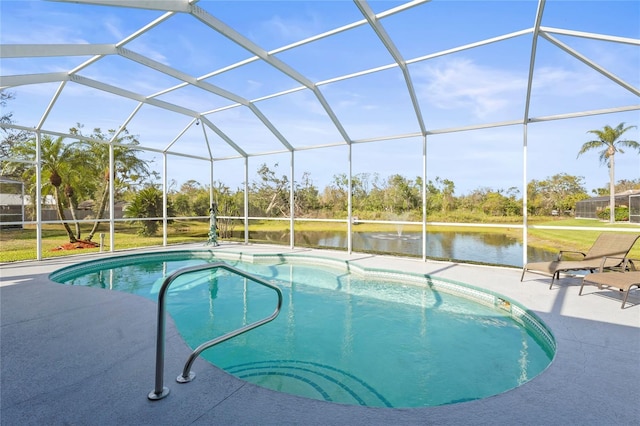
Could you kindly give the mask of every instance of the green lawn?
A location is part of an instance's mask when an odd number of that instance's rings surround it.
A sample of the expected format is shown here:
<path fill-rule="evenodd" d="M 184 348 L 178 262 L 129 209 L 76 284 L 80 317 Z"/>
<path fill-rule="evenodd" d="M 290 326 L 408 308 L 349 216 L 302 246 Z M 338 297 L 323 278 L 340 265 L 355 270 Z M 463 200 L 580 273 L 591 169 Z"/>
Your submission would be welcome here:
<path fill-rule="evenodd" d="M 0 262 L 8 262 L 36 259 L 36 230 L 34 226 L 23 229 L 0 230 Z M 56 257 L 84 253 L 98 252 L 100 248 L 86 248 L 74 250 L 55 250 L 69 241 L 67 235 L 61 225 L 43 225 L 42 254 L 44 258 Z M 206 241 L 209 228 L 208 223 L 196 222 L 183 222 L 177 221 L 168 226 L 168 243 L 171 244 Z M 118 224 L 115 234 L 115 245 L 118 250 L 162 245 L 162 236 L 144 237 L 137 235 L 137 228 L 124 224 Z M 109 240 L 108 231 L 105 225 L 105 232 L 104 250 L 109 251 Z M 83 229 L 83 235 L 87 235 L 90 230 L 90 225 L 86 225 Z M 99 233 L 91 241 L 100 243 Z"/>

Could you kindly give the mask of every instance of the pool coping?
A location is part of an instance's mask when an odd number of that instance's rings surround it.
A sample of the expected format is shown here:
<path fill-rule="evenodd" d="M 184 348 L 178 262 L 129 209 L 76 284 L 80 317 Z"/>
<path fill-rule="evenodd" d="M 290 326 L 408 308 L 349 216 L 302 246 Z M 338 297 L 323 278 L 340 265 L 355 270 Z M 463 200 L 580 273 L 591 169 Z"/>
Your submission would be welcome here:
<path fill-rule="evenodd" d="M 401 270 L 469 284 L 506 297 L 527 308 L 551 328 L 557 343 L 556 358 L 544 373 L 519 387 L 489 398 L 445 406 L 405 409 L 371 408 L 328 403 L 275 392 L 241 381 L 202 360 L 197 360 L 193 368 L 199 376 L 191 383 L 182 385 L 174 382 L 189 352 L 170 319 L 167 323 L 165 383 L 172 389 L 166 400 L 151 402 L 145 397 L 153 386 L 155 339 L 155 303 L 138 296 L 89 288 L 65 286 L 50 282 L 47 274 L 66 265 L 111 254 L 88 255 L 3 265 L 0 278 L 2 375 L 0 420 L 4 424 L 101 424 L 117 422 L 124 424 L 365 424 L 408 424 L 425 423 L 452 424 L 544 424 L 633 424 L 640 416 L 637 396 L 640 389 L 640 295 L 632 294 L 626 309 L 621 311 L 619 295 L 589 287 L 583 296 L 577 296 L 579 280 L 564 276 L 553 290 L 548 289 L 549 277 L 528 273 L 520 283 L 521 269 L 494 267 L 396 257 L 311 249 L 290 249 L 280 246 L 224 244 L 213 249 L 220 253 L 313 255 L 341 261 L 365 268 Z M 144 251 L 202 249 L 200 244 L 151 249 Z"/>

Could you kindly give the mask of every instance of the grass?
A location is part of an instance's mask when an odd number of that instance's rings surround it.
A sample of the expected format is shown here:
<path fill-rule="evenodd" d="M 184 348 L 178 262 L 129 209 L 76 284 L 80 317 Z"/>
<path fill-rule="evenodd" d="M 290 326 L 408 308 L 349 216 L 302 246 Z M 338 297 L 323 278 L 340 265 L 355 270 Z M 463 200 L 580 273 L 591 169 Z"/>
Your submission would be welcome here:
<path fill-rule="evenodd" d="M 530 246 L 553 251 L 564 249 L 587 251 L 601 231 L 546 229 L 529 229 L 528 240 Z M 0 263 L 36 259 L 36 228 L 27 226 L 23 229 L 9 229 L 0 231 Z M 206 242 L 209 229 L 208 221 L 176 221 L 168 225 L 168 244 Z M 61 225 L 43 225 L 42 254 L 44 259 L 74 254 L 99 252 L 99 248 L 71 250 L 54 250 L 58 247 L 68 242 L 68 238 Z M 118 223 L 115 235 L 115 247 L 120 250 L 162 245 L 162 236 L 145 237 L 137 235 L 137 228 L 125 223 Z M 518 240 L 522 240 L 522 230 L 516 227 L 511 228 L 464 227 L 447 225 L 445 226 L 429 226 L 428 230 L 434 232 L 495 233 L 506 234 Z M 553 218 L 537 218 L 529 222 L 533 225 L 539 225 L 579 227 L 609 227 L 609 224 L 596 220 Z M 323 231 L 346 232 L 348 226 L 343 222 L 296 221 L 295 227 L 296 231 L 318 232 Z M 289 221 L 254 221 L 249 221 L 250 231 L 281 232 L 288 232 Z M 352 227 L 354 232 L 396 232 L 398 226 L 391 224 L 360 223 Z M 422 225 L 403 225 L 402 232 L 422 232 Z M 640 242 L 630 252 L 631 257 L 640 259 Z M 616 228 L 637 227 L 633 225 L 623 224 L 615 224 Z M 109 238 L 106 234 L 104 251 L 109 251 Z M 88 223 L 82 230 L 85 236 L 89 231 Z M 99 233 L 92 240 L 99 243 Z M 240 224 L 236 224 L 235 229 L 242 229 Z"/>
<path fill-rule="evenodd" d="M 591 246 L 601 231 L 597 230 L 592 231 L 584 230 L 577 231 L 573 230 L 545 229 L 529 229 L 529 245 L 553 251 L 564 249 L 587 251 Z M 597 220 L 571 219 L 565 219 L 559 223 L 558 221 L 536 223 L 536 225 L 563 226 L 589 228 L 600 228 L 615 227 L 621 229 L 629 227 L 638 230 L 638 225 L 617 223 L 614 225 Z M 640 258 L 640 241 L 631 249 L 630 256 L 636 258 Z"/>
<path fill-rule="evenodd" d="M 27 226 L 23 229 L 1 229 L 0 234 L 0 262 L 10 262 L 36 259 L 36 226 Z M 73 250 L 55 250 L 69 241 L 68 237 L 61 225 L 43 225 L 42 236 L 42 258 L 48 258 L 87 253 L 95 253 L 100 251 L 99 247 Z M 168 244 L 173 244 L 206 241 L 209 228 L 208 223 L 190 222 L 176 222 L 169 226 Z M 131 249 L 135 248 L 162 245 L 162 236 L 143 237 L 137 234 L 137 228 L 124 224 L 118 224 L 115 234 L 115 244 L 118 250 Z M 108 231 L 105 230 L 104 250 L 109 251 L 109 240 Z M 81 226 L 83 238 L 91 230 L 88 224 L 85 229 Z M 91 241 L 100 243 L 99 233 L 97 233 Z"/>

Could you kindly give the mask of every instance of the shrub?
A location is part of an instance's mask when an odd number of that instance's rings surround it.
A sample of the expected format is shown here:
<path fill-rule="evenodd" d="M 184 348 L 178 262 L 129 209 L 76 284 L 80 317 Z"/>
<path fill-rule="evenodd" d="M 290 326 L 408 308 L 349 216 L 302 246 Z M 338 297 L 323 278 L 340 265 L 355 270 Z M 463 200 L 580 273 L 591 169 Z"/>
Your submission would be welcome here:
<path fill-rule="evenodd" d="M 616 206 L 614 212 L 615 217 L 615 221 L 629 221 L 629 210 L 627 206 Z M 610 216 L 610 208 L 608 207 L 597 212 L 597 217 L 602 220 L 609 220 Z"/>
<path fill-rule="evenodd" d="M 124 213 L 124 217 L 136 219 L 131 221 L 140 227 L 138 229 L 138 234 L 142 236 L 153 236 L 157 231 L 159 226 L 163 221 L 160 219 L 144 219 L 147 218 L 161 218 L 163 215 L 163 195 L 162 191 L 151 185 L 142 189 L 135 194 L 131 202 L 126 208 Z M 172 207 L 170 203 L 168 206 L 168 216 L 173 215 Z M 168 222 L 171 223 L 170 219 Z"/>

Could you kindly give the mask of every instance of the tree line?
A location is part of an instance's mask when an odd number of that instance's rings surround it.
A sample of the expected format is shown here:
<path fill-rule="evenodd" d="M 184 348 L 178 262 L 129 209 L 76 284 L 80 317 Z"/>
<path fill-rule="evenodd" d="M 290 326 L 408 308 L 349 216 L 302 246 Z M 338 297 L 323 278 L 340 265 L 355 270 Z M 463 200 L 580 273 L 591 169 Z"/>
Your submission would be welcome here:
<path fill-rule="evenodd" d="M 418 221 L 422 216 L 422 177 L 410 179 L 398 174 L 384 178 L 377 174 L 362 173 L 352 176 L 352 214 L 364 219 L 391 220 L 401 218 Z M 465 195 L 455 195 L 455 182 L 437 177 L 426 182 L 426 210 L 428 215 L 436 220 L 442 219 L 446 221 L 495 217 L 522 216 L 523 203 L 519 188 L 496 189 L 485 187 L 478 188 Z M 331 183 L 321 190 L 314 185 L 309 175 L 305 173 L 301 182 L 294 182 L 294 215 L 299 218 L 346 218 L 348 211 L 348 177 L 344 174 L 334 175 Z M 554 210 L 565 212 L 573 211 L 577 202 L 591 197 L 585 188 L 583 177 L 560 173 L 541 180 L 531 180 L 528 185 L 528 213 L 532 215 L 551 215 Z M 263 163 L 257 170 L 257 178 L 248 185 L 249 197 L 249 217 L 288 217 L 291 210 L 289 176 L 278 174 L 278 163 L 270 167 Z M 169 191 L 172 208 L 177 216 L 200 216 L 208 214 L 209 187 L 191 179 L 180 186 Z M 221 182 L 215 182 L 213 193 L 221 216 L 238 216 L 243 214 L 243 189 L 232 190 Z M 633 180 L 619 180 L 616 185 L 616 192 L 640 188 L 640 178 Z M 593 192 L 600 193 L 604 189 L 600 188 Z"/>

